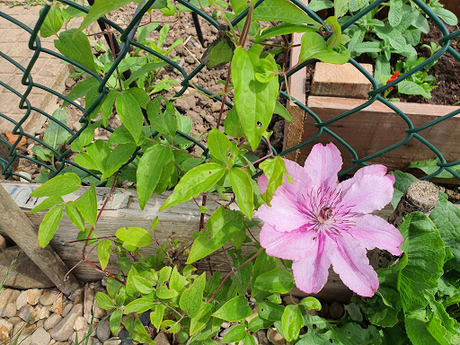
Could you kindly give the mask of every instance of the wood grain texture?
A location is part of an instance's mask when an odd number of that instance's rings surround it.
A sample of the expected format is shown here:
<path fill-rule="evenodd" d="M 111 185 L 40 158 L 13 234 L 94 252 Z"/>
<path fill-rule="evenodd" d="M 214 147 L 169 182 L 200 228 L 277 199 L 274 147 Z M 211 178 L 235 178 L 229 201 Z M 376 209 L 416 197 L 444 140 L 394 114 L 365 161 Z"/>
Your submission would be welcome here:
<path fill-rule="evenodd" d="M 327 127 L 351 145 L 357 153 L 360 159 L 382 150 L 403 140 L 407 135 L 408 125 L 399 115 L 382 103 L 376 101 L 366 108 L 332 124 Z M 457 139 L 460 128 L 460 115 L 456 116 L 419 132 L 420 135 L 434 145 L 444 156 L 448 162 L 456 161 L 460 155 L 460 146 Z M 406 144 L 367 162 L 371 164 L 383 164 L 391 170 L 404 170 L 410 162 L 428 159 L 437 157 L 430 149 L 417 139 L 411 138 Z M 326 121 L 345 112 L 353 109 L 365 102 L 364 100 L 328 97 L 310 96 L 308 100 L 308 107 L 318 115 L 322 121 Z M 395 103 L 393 104 L 409 117 L 415 127 L 421 126 L 459 109 L 459 107 L 410 103 Z M 323 134 L 315 143 L 319 142 L 324 143 L 334 142 L 341 150 L 345 169 L 351 166 L 352 155 L 340 144 L 327 133 Z M 304 124 L 303 142 L 318 133 L 311 118 L 307 118 Z M 298 162 L 303 163 L 310 151 L 313 143 L 302 148 Z"/>
<path fill-rule="evenodd" d="M 350 63 L 340 65 L 328 63 L 316 62 L 315 71 L 311 87 L 311 95 L 318 96 L 325 96 L 338 97 L 353 98 L 368 99 L 368 93 L 371 89 L 371 82 L 354 66 Z M 364 69 L 372 75 L 373 75 L 373 67 L 369 64 L 360 64 Z"/>
<path fill-rule="evenodd" d="M 452 11 L 459 19 L 460 17 L 460 1 L 458 0 L 440 0 L 440 3 L 444 4 L 445 8 L 446 9 Z"/>
<path fill-rule="evenodd" d="M 20 208 L 10 196 L 3 186 L 0 186 L 0 227 L 27 255 L 46 275 L 64 294 L 68 295 L 80 286 L 72 274 L 67 275 L 67 279 L 65 279 L 68 269 L 64 263 L 51 247 L 41 248 L 38 244 L 37 226 L 31 222 Z"/>

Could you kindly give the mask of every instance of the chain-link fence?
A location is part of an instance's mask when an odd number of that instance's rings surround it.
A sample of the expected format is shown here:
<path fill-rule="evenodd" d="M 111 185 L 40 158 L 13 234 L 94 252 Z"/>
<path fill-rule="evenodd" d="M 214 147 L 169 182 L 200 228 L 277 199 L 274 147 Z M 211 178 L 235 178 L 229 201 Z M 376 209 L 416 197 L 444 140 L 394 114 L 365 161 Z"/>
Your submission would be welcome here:
<path fill-rule="evenodd" d="M 12 168 L 14 160 L 21 158 L 29 160 L 50 171 L 50 177 L 65 171 L 79 169 L 89 176 L 99 179 L 93 172 L 80 166 L 68 158 L 73 154 L 70 149 L 63 152 L 36 138 L 34 133 L 27 133 L 24 129 L 23 124 L 34 110 L 71 134 L 67 144 L 73 143 L 94 120 L 89 120 L 89 115 L 110 91 L 107 86 L 108 80 L 114 76 L 130 49 L 140 49 L 162 60 L 181 74 L 183 78 L 180 84 L 182 88 L 174 97 L 180 97 L 191 86 L 190 80 L 203 71 L 204 66 L 203 62 L 189 74 L 175 62 L 147 46 L 140 43 L 134 39 L 134 32 L 141 19 L 156 1 L 149 0 L 144 6 L 140 6 L 129 25 L 124 29 L 105 18 L 100 18 L 99 22 L 107 36 L 112 34 L 107 29 L 118 31 L 119 53 L 108 71 L 102 77 L 86 67 L 42 45 L 39 33 L 51 8 L 48 4 L 43 9 L 33 30 L 7 14 L 0 12 L 0 16 L 24 30 L 24 35 L 30 36 L 29 48 L 35 53 L 25 67 L 0 49 L 0 56 L 18 69 L 23 73 L 21 83 L 28 88 L 22 93 L 12 86 L 0 80 L 0 84 L 20 99 L 18 106 L 26 112 L 23 118 L 17 122 L 0 112 L 0 116 L 14 125 L 13 134 L 18 134 L 16 142 L 12 144 L 6 140 L 0 139 L 3 144 L 8 146 L 8 157 L 0 157 L 5 178 L 16 175 Z M 443 34 L 439 41 L 440 49 L 425 60 L 388 83 L 377 80 L 352 58 L 350 62 L 372 83 L 372 90 L 368 93 L 369 97 L 364 103 L 326 121 L 309 109 L 306 105 L 293 99 L 295 104 L 305 110 L 312 121 L 308 122 L 316 128 L 313 137 L 278 154 L 284 155 L 316 141 L 326 133 L 340 142 L 352 154 L 351 167 L 341 173 L 346 173 L 371 160 L 404 145 L 410 140 L 418 140 L 433 152 L 433 156 L 438 158 L 438 170 L 423 178 L 427 179 L 446 172 L 460 179 L 459 170 L 454 169 L 456 165 L 460 165 L 460 160 L 448 163 L 444 157 L 446 153 L 441 152 L 420 133 L 444 121 L 449 121 L 460 112 L 457 108 L 443 116 L 417 127 L 407 115 L 384 97 L 385 92 L 432 64 L 444 54 L 450 54 L 460 62 L 460 54 L 450 46 L 451 41 L 460 35 L 460 30 L 450 34 L 444 24 L 432 9 L 423 0 L 414 0 L 409 2 L 410 6 L 416 5 L 422 14 L 431 20 Z M 376 102 L 382 102 L 406 123 L 405 138 L 394 144 L 366 157 L 359 157 L 353 147 L 331 129 L 331 125 L 338 123 Z M 41 54 L 47 54 L 70 64 L 98 79 L 97 96 L 93 104 L 85 109 L 77 102 L 50 88 L 35 82 L 31 70 Z M 32 105 L 28 98 L 31 92 L 36 87 L 56 96 L 77 108 L 81 113 L 81 129 L 77 131 L 68 127 L 49 113 Z M 17 147 L 24 136 L 54 153 L 54 164 L 48 164 L 22 153 Z M 342 31 L 356 24 L 386 1 L 378 0 L 369 4 L 369 1 L 358 2 L 363 6 L 357 14 L 342 21 Z M 191 10 L 209 25 L 219 29 L 219 22 L 199 8 L 184 0 L 176 0 L 180 4 Z M 298 0 L 290 1 L 318 22 L 325 24 L 323 20 L 308 7 Z M 88 8 L 69 0 L 61 0 L 60 3 L 83 13 L 89 13 Z M 315 63 L 315 60 L 308 60 L 286 73 L 288 78 L 306 66 Z M 248 10 L 245 10 L 230 23 L 235 26 L 246 18 Z M 192 85 L 199 91 L 211 96 L 217 101 L 221 101 L 220 97 L 203 88 Z M 177 132 L 201 147 L 206 152 L 206 147 L 185 133 Z M 279 97 L 289 99 L 288 93 L 281 91 Z M 140 154 L 138 149 L 133 156 L 131 161 Z M 264 0 L 259 0 L 255 6 L 262 4 Z M 124 75 L 125 81 L 130 75 Z M 227 101 L 228 107 L 233 106 Z"/>

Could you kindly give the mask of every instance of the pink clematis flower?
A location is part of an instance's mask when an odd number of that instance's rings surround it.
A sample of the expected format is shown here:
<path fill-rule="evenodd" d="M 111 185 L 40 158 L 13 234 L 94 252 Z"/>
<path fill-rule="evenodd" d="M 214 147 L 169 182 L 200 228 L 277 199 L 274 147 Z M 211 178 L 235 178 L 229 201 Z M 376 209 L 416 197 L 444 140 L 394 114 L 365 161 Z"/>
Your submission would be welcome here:
<path fill-rule="evenodd" d="M 398 229 L 381 218 L 367 213 L 381 209 L 391 201 L 393 193 L 394 176 L 386 174 L 387 168 L 382 165 L 374 165 L 363 167 L 355 173 L 354 177 L 338 184 L 337 175 L 342 165 L 341 153 L 333 143 L 324 146 L 320 144 L 314 146 L 303 167 L 292 161 L 284 160 L 285 166 L 293 181 L 289 183 L 285 177 L 284 182 L 275 192 L 270 207 L 265 204 L 258 209 L 255 215 L 264 222 L 260 235 L 260 240 L 268 255 L 293 261 L 292 267 L 296 284 L 299 289 L 307 293 L 318 293 L 327 282 L 328 270 L 331 265 L 346 286 L 361 296 L 372 297 L 379 285 L 378 276 L 371 266 L 366 255 L 367 251 L 376 248 L 386 250 L 396 256 L 403 252 L 398 248 L 403 242 L 403 238 Z M 263 174 L 258 181 L 260 190 L 263 194 L 267 187 L 268 180 Z"/>

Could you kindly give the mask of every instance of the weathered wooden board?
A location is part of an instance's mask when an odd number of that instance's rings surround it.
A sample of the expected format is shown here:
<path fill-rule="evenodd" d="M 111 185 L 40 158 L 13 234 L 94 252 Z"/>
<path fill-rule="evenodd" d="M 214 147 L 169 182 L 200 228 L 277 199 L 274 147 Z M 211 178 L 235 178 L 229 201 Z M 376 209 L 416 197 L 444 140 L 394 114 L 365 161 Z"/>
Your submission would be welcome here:
<path fill-rule="evenodd" d="M 444 4 L 445 8 L 453 12 L 458 17 L 460 17 L 460 1 L 458 0 L 440 0 L 440 3 Z"/>
<path fill-rule="evenodd" d="M 310 94 L 316 96 L 342 97 L 347 98 L 369 99 L 368 93 L 371 89 L 372 84 L 355 66 L 350 63 L 342 65 L 327 63 L 317 62 L 315 66 L 315 71 L 312 82 Z M 371 75 L 373 75 L 373 68 L 371 64 L 360 64 Z"/>
<path fill-rule="evenodd" d="M 383 103 L 375 102 L 366 108 L 334 123 L 327 127 L 342 138 L 354 148 L 360 159 L 380 151 L 403 140 L 408 135 L 405 131 L 408 127 L 407 123 L 397 114 Z M 458 142 L 458 134 L 460 130 L 460 116 L 459 115 L 419 132 L 420 135 L 434 145 L 444 156 L 449 163 L 458 160 L 460 156 L 460 146 Z M 368 162 L 372 164 L 378 163 L 386 165 L 391 170 L 405 169 L 410 162 L 428 159 L 437 157 L 432 151 L 417 139 L 413 138 L 404 145 Z M 365 102 L 364 100 L 341 98 L 309 96 L 307 106 L 325 121 L 357 107 Z M 394 103 L 401 111 L 407 115 L 416 127 L 423 125 L 459 109 L 459 107 L 410 103 Z M 333 141 L 342 151 L 344 164 L 344 168 L 350 167 L 352 156 L 348 151 L 327 133 L 323 133 L 317 142 L 326 143 Z M 311 117 L 307 117 L 304 124 L 303 142 L 317 134 L 318 128 L 314 127 L 315 122 Z M 309 144 L 302 149 L 297 162 L 303 163 L 310 151 L 313 144 Z"/>
<path fill-rule="evenodd" d="M 159 215 L 159 224 L 156 231 L 156 237 L 161 245 L 169 239 L 176 239 L 183 245 L 187 246 L 191 244 L 193 232 L 198 230 L 200 215 L 197 205 L 193 200 L 168 209 L 163 211 L 159 211 L 160 206 L 164 203 L 169 193 L 152 196 L 143 211 L 140 210 L 135 190 L 116 189 L 115 194 L 121 193 L 128 196 L 127 208 L 105 210 L 97 224 L 96 232 L 100 237 L 113 236 L 118 228 L 133 226 L 141 227 L 150 230 L 155 216 Z M 79 231 L 65 215 L 60 224 L 60 227 L 51 243 L 56 252 L 70 268 L 77 265 L 73 271 L 74 275 L 83 282 L 100 280 L 105 274 L 97 271 L 87 263 L 80 263 L 81 259 L 83 244 L 74 242 Z M 327 285 L 317 296 L 325 300 L 340 300 L 345 301 L 350 298 L 351 292 L 342 283 L 337 275 L 331 271 Z M 200 270 L 210 272 L 210 266 L 213 272 L 218 269 L 224 274 L 230 272 L 233 267 L 231 260 L 228 254 L 221 250 L 211 256 L 210 261 L 202 260 L 197 265 Z M 20 189 L 25 189 L 31 192 L 40 185 L 22 184 L 14 184 L 2 183 L 9 191 L 17 191 L 13 195 L 19 202 L 26 196 L 18 191 Z M 45 213 L 29 214 L 28 210 L 24 210 L 30 220 L 38 227 Z M 153 255 L 158 248 L 155 242 L 139 251 L 144 255 Z M 113 253 L 107 270 L 112 273 L 117 273 L 116 257 Z M 384 218 L 388 218 L 392 211 L 391 205 L 377 213 Z M 243 252 L 248 255 L 257 251 L 253 245 L 243 245 Z M 260 231 L 258 227 L 250 229 L 253 236 L 258 240 Z M 93 249 L 89 255 L 90 259 L 97 263 L 96 249 Z M 208 208 L 213 209 L 217 207 L 216 203 L 208 198 Z M 97 188 L 98 194 L 106 193 L 108 188 Z M 75 199 L 86 189 L 83 188 L 75 193 Z M 303 292 L 297 291 L 294 295 L 305 296 Z M 182 256 L 180 261 L 185 262 Z"/>

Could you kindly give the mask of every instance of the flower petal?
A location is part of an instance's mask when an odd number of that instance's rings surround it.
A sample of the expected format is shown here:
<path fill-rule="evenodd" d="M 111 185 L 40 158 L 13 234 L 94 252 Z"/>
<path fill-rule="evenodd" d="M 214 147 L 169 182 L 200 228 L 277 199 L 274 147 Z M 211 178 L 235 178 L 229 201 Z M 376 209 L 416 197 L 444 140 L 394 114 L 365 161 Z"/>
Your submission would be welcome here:
<path fill-rule="evenodd" d="M 278 232 L 271 226 L 266 223 L 263 226 L 260 233 L 260 244 L 265 248 L 268 255 L 289 260 L 298 260 L 302 259 L 306 256 L 311 256 L 316 247 L 316 241 L 312 239 L 316 236 L 315 231 L 308 231 L 296 230 L 289 232 Z M 316 255 L 316 251 L 315 253 L 312 255 Z"/>
<path fill-rule="evenodd" d="M 399 247 L 404 241 L 403 237 L 397 228 L 378 216 L 368 215 L 362 215 L 364 216 L 354 217 L 353 220 L 355 224 L 350 232 L 354 239 L 357 241 L 368 250 L 376 248 L 386 250 L 394 255 L 399 255 L 403 252 Z"/>
<path fill-rule="evenodd" d="M 260 194 L 264 194 L 266 192 L 268 185 L 268 179 L 266 175 L 264 174 L 263 174 L 257 178 L 257 183 L 259 188 Z"/>
<path fill-rule="evenodd" d="M 342 158 L 339 150 L 332 142 L 324 146 L 321 144 L 316 144 L 307 158 L 304 167 L 313 184 L 317 186 L 321 186 L 325 189 L 330 188 L 335 188 L 337 183 L 337 175 L 342 166 Z"/>
<path fill-rule="evenodd" d="M 348 234 L 342 232 L 342 236 L 336 236 L 337 250 L 332 252 L 331 259 L 333 269 L 340 277 L 343 283 L 358 295 L 366 297 L 371 297 L 378 288 L 379 282 L 377 274 L 369 264 L 369 260 L 366 255 L 366 249 Z"/>
<path fill-rule="evenodd" d="M 381 209 L 391 201 L 394 190 L 393 191 L 394 177 L 391 175 L 386 175 L 386 167 L 382 165 L 372 165 L 364 167 L 357 171 L 353 178 L 342 182 L 338 185 L 338 189 L 342 190 L 343 194 L 342 201 L 342 205 L 352 206 L 351 211 L 359 213 L 368 213 Z"/>
<path fill-rule="evenodd" d="M 280 187 L 275 193 L 271 201 L 271 207 L 264 204 L 256 211 L 255 216 L 262 220 L 263 222 L 268 224 L 273 227 L 276 231 L 283 232 L 291 231 L 297 229 L 305 224 L 309 223 L 309 220 L 306 215 L 299 210 L 297 204 L 289 194 Z"/>
<path fill-rule="evenodd" d="M 303 259 L 293 262 L 292 266 L 295 282 L 298 288 L 306 293 L 318 293 L 324 286 L 326 284 L 329 272 L 329 268 L 331 264 L 331 254 L 334 250 L 335 244 L 328 236 L 320 233 L 314 242 L 315 245 L 314 252 L 309 254 Z"/>

